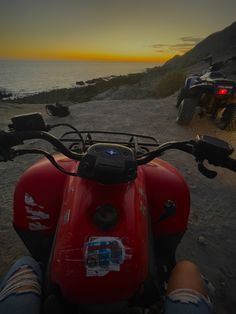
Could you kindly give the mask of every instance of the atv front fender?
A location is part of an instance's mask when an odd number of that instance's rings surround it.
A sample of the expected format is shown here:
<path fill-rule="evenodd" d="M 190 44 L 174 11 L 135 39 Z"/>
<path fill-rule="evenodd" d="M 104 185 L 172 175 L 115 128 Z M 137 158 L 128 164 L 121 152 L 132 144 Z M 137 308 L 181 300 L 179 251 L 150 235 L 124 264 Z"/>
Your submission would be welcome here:
<path fill-rule="evenodd" d="M 200 98 L 202 94 L 207 93 L 214 93 L 214 86 L 212 85 L 210 85 L 203 83 L 199 84 L 194 85 L 186 91 L 186 98 L 191 98 L 198 99 Z"/>

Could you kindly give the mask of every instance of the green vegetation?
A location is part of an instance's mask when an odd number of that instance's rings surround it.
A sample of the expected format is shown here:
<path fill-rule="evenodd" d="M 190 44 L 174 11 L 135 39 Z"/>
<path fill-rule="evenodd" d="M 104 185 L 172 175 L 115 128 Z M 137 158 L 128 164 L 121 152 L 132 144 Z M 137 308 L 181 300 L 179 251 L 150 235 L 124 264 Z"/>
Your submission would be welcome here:
<path fill-rule="evenodd" d="M 161 79 L 157 85 L 156 94 L 157 97 L 166 97 L 171 95 L 180 88 L 184 83 L 185 78 L 186 76 L 185 71 L 181 70 L 174 70 L 170 72 L 169 72 Z"/>

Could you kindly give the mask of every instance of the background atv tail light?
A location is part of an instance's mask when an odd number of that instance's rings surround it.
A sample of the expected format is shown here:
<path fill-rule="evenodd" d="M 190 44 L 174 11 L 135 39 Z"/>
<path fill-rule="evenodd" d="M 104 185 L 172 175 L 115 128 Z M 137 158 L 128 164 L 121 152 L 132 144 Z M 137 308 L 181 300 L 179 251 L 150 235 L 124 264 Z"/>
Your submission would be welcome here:
<path fill-rule="evenodd" d="M 217 95 L 227 95 L 228 93 L 228 89 L 224 88 L 219 88 L 217 91 Z"/>

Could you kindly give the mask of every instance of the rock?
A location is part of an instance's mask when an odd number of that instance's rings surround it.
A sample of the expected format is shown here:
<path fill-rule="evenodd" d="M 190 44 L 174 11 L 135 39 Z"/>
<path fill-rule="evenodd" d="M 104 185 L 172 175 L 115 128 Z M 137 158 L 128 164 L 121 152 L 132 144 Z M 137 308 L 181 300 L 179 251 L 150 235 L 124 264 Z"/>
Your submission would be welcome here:
<path fill-rule="evenodd" d="M 98 78 L 94 79 L 88 80 L 85 82 L 88 84 L 95 84 L 100 83 L 106 81 L 102 78 Z"/>
<path fill-rule="evenodd" d="M 204 236 L 200 235 L 197 239 L 198 243 L 202 245 L 206 245 L 206 238 Z"/>
<path fill-rule="evenodd" d="M 8 98 L 12 96 L 12 93 L 7 91 L 6 89 L 2 88 L 0 88 L 0 99 Z"/>
<path fill-rule="evenodd" d="M 85 82 L 83 81 L 78 81 L 77 80 L 76 85 L 83 86 L 85 85 Z"/>
<path fill-rule="evenodd" d="M 223 287 L 227 286 L 226 285 L 225 281 L 223 280 L 220 281 L 220 286 Z"/>

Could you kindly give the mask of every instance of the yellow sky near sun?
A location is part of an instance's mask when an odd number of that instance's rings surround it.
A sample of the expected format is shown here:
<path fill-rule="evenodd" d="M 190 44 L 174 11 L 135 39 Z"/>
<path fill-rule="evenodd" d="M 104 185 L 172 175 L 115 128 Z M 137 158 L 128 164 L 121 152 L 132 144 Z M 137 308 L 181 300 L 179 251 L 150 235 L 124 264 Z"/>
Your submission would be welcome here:
<path fill-rule="evenodd" d="M 104 61 L 117 61 L 140 62 L 152 62 L 163 63 L 169 59 L 174 55 L 160 55 L 162 56 L 140 55 L 139 56 L 124 54 L 114 55 L 106 53 L 89 53 L 71 52 L 67 51 L 63 52 L 54 51 L 56 52 L 34 51 L 19 51 L 15 52 L 9 52 L 1 57 L 5 59 L 21 59 L 36 60 L 40 59 L 45 60 L 88 60 L 95 61 L 99 60 Z"/>
<path fill-rule="evenodd" d="M 15 59 L 44 59 L 67 60 L 97 60 L 120 61 L 132 61 L 155 62 L 162 63 L 169 59 L 176 54 L 181 52 L 176 49 L 166 49 L 163 54 L 163 46 L 161 52 L 157 52 L 155 47 L 151 46 L 149 37 L 143 35 L 138 32 L 134 32 L 121 27 L 119 31 L 112 30 L 106 33 L 101 30 L 87 31 L 86 36 L 79 32 L 72 31 L 68 33 L 64 30 L 61 32 L 53 32 L 50 28 L 47 33 L 43 30 L 39 32 L 38 29 L 27 30 L 20 25 L 17 32 L 9 30 L 7 38 L 4 38 L 4 45 L 0 51 L 0 58 Z"/>
<path fill-rule="evenodd" d="M 220 30 L 235 20 L 235 14 L 233 8 L 236 2 L 232 0 L 227 0 L 223 3 L 219 0 L 205 0 L 191 1 L 187 0 L 171 1 L 148 0 L 144 1 L 138 0 L 121 0 L 117 1 L 103 0 L 0 0 L 0 7 L 1 16 L 0 23 L 0 35 L 1 41 L 0 58 L 15 59 L 97 60 L 124 61 L 146 61 L 162 63 L 177 54 L 182 54 L 192 48 L 197 42 L 216 30 Z M 212 8 L 213 1 L 216 5 L 214 12 L 214 19 L 209 19 L 209 12 Z M 228 2 L 229 10 L 225 11 L 225 6 Z"/>

